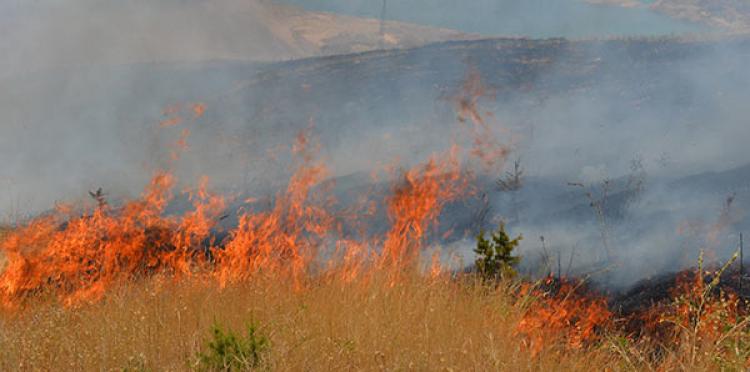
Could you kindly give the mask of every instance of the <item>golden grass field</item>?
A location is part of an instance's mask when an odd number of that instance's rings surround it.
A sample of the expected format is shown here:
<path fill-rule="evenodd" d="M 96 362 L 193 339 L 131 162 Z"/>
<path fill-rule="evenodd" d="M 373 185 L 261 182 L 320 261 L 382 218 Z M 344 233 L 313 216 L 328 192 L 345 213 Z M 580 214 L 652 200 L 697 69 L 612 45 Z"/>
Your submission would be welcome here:
<path fill-rule="evenodd" d="M 467 279 L 431 278 L 414 274 L 395 284 L 378 277 L 348 283 L 338 279 L 311 279 L 302 290 L 271 276 L 221 288 L 213 281 L 196 278 L 179 282 L 163 277 L 118 286 L 98 302 L 68 309 L 41 295 L 15 311 L 6 311 L 0 318 L 0 370 L 99 371 L 179 371 L 195 369 L 197 360 L 196 354 L 203 349 L 214 322 L 239 332 L 252 322 L 270 341 L 270 348 L 262 357 L 261 369 L 286 371 L 313 370 L 405 370 L 438 371 L 496 370 L 509 371 L 660 370 L 740 370 L 745 367 L 748 346 L 746 333 L 738 333 L 737 353 L 713 350 L 711 345 L 691 344 L 691 348 L 674 347 L 655 363 L 646 356 L 650 351 L 645 343 L 629 343 L 615 334 L 605 334 L 596 342 L 579 349 L 550 339 L 538 353 L 531 353 L 517 327 L 533 298 L 529 296 L 519 298 L 514 284 L 487 287 Z"/>
<path fill-rule="evenodd" d="M 612 359 L 602 353 L 549 353 L 533 358 L 522 348 L 514 334 L 514 326 L 521 315 L 520 309 L 510 304 L 502 289 L 486 295 L 479 289 L 446 282 L 431 282 L 417 277 L 392 287 L 377 279 L 371 284 L 318 283 L 301 292 L 271 279 L 223 288 L 197 280 L 175 284 L 163 279 L 122 287 L 110 294 L 100 303 L 70 310 L 42 301 L 19 314 L 5 315 L 0 323 L 0 348 L 5 355 L 0 362 L 1 370 L 116 370 L 136 366 L 151 370 L 189 370 L 214 321 L 240 332 L 249 321 L 258 324 L 261 332 L 269 337 L 271 345 L 265 364 L 272 370 L 541 370 L 581 370 L 593 365 L 605 366 Z"/>

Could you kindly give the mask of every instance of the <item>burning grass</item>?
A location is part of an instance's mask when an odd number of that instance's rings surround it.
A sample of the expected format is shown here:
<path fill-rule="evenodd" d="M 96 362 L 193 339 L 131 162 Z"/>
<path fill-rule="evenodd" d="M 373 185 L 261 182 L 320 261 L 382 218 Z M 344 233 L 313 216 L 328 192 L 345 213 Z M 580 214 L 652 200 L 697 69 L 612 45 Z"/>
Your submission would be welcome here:
<path fill-rule="evenodd" d="M 0 313 L 1 370 L 58 370 L 71 367 L 77 370 L 139 369 L 144 370 L 187 370 L 200 367 L 213 323 L 238 332 L 253 324 L 263 347 L 254 349 L 252 366 L 282 370 L 397 369 L 508 369 L 512 370 L 651 369 L 687 369 L 746 368 L 750 354 L 750 332 L 745 304 L 732 294 L 718 290 L 722 272 L 707 277 L 702 267 L 681 277 L 666 299 L 638 311 L 619 315 L 609 308 L 607 299 L 580 282 L 550 278 L 534 283 L 522 278 L 497 281 L 472 274 L 453 275 L 444 271 L 424 268 L 420 258 L 425 238 L 444 204 L 460 196 L 467 184 L 455 162 L 432 161 L 406 172 L 386 202 L 393 227 L 383 236 L 363 241 L 339 239 L 329 261 L 321 261 L 317 251 L 339 232 L 336 221 L 324 206 L 331 201 L 312 198 L 310 186 L 324 169 L 306 160 L 300 165 L 287 190 L 276 197 L 276 205 L 268 211 L 242 214 L 238 227 L 222 242 L 211 238 L 214 222 L 224 208 L 224 200 L 208 192 L 204 183 L 191 196 L 195 208 L 180 216 L 161 216 L 173 180 L 168 174 L 158 174 L 140 198 L 115 209 L 101 202 L 91 214 L 76 215 L 64 210 L 32 221 L 7 233 L 0 244 L 10 261 L 0 278 L 4 309 Z M 247 342 L 223 335 L 234 350 Z"/>
<path fill-rule="evenodd" d="M 533 283 L 524 278 L 495 281 L 472 274 L 452 275 L 434 266 L 428 270 L 421 259 L 427 234 L 433 229 L 444 205 L 467 192 L 468 179 L 450 154 L 406 171 L 385 202 L 392 227 L 382 236 L 359 240 L 343 235 L 329 204 L 332 200 L 313 196 L 312 187 L 326 170 L 305 155 L 285 191 L 277 195 L 273 209 L 241 214 L 239 225 L 220 241 L 211 234 L 226 202 L 208 191 L 205 181 L 191 195 L 193 210 L 178 216 L 163 216 L 174 179 L 168 174 L 157 174 L 140 198 L 115 208 L 101 202 L 91 213 L 76 214 L 64 209 L 16 227 L 0 240 L 0 248 L 8 257 L 8 266 L 0 275 L 0 342 L 2 370 L 118 369 L 187 370 L 199 367 L 213 323 L 238 332 L 253 324 L 264 346 L 253 350 L 253 366 L 280 370 L 409 369 L 483 370 L 686 369 L 747 368 L 750 355 L 750 324 L 745 303 L 719 286 L 724 269 L 707 277 L 702 267 L 681 277 L 666 299 L 629 314 L 616 314 L 605 297 L 579 282 L 549 278 Z M 244 346 L 243 340 L 222 335 L 234 349 Z M 335 249 L 322 261 L 320 252 L 333 240 Z"/>
<path fill-rule="evenodd" d="M 98 196 L 96 209 L 81 213 L 70 207 L 59 207 L 56 212 L 29 221 L 9 232 L 0 242 L 0 250 L 7 258 L 7 266 L 0 274 L 0 304 L 9 309 L 17 307 L 41 292 L 54 293 L 67 307 L 97 301 L 115 284 L 158 274 L 167 274 L 179 279 L 200 275 L 225 285 L 250 280 L 258 272 L 270 272 L 285 276 L 294 283 L 300 283 L 307 276 L 323 273 L 343 263 L 350 279 L 368 275 L 373 270 L 390 271 L 395 282 L 402 268 L 412 266 L 420 259 L 426 234 L 434 228 L 444 206 L 467 193 L 471 174 L 462 170 L 456 148 L 442 156 L 435 156 L 425 163 L 404 172 L 384 202 L 392 227 L 382 236 L 369 236 L 358 239 L 344 235 L 341 219 L 357 217 L 336 215 L 331 206 L 336 202 L 321 189 L 312 190 L 325 178 L 327 168 L 316 160 L 308 136 L 301 133 L 292 149 L 299 161 L 285 191 L 277 193 L 271 209 L 259 211 L 239 211 L 237 226 L 226 232 L 226 238 L 217 241 L 217 223 L 226 208 L 226 199 L 208 192 L 205 178 L 189 196 L 194 208 L 184 214 L 167 216 L 164 212 L 172 197 L 175 179 L 169 172 L 158 172 L 140 197 L 115 209 Z"/>
<path fill-rule="evenodd" d="M 405 171 L 385 203 L 392 227 L 384 235 L 357 239 L 342 234 L 339 217 L 328 207 L 335 201 L 312 189 L 325 175 L 325 168 L 304 154 L 286 190 L 277 195 L 272 209 L 241 213 L 238 226 L 219 241 L 212 233 L 225 207 L 224 199 L 209 192 L 205 181 L 189 195 L 194 208 L 179 216 L 164 216 L 174 180 L 168 173 L 157 173 L 140 198 L 116 208 L 100 202 L 90 213 L 77 214 L 66 208 L 18 226 L 0 239 L 0 248 L 9 261 L 0 275 L 0 345 L 2 370 L 110 370 L 114 369 L 187 370 L 200 367 L 213 323 L 238 332 L 253 324 L 263 347 L 242 355 L 253 355 L 252 366 L 282 370 L 392 369 L 613 370 L 644 369 L 663 370 L 742 369 L 750 367 L 750 323 L 745 302 L 720 286 L 723 272 L 707 274 L 701 267 L 680 277 L 667 297 L 631 313 L 617 313 L 605 296 L 576 281 L 547 278 L 536 283 L 523 278 L 495 281 L 472 274 L 452 275 L 440 269 L 439 263 L 425 269 L 423 255 L 427 235 L 433 230 L 443 206 L 469 192 L 470 174 L 462 171 L 454 151 Z M 235 350 L 250 341 L 219 334 Z M 298 147 L 308 143 L 301 136 Z"/>
<path fill-rule="evenodd" d="M 12 229 L 11 228 L 6 226 L 0 225 L 0 241 L 3 240 L 6 235 L 12 231 Z M 4 254 L 0 254 L 0 272 L 4 269 L 6 261 Z"/>
<path fill-rule="evenodd" d="M 452 275 L 442 268 L 437 255 L 428 269 L 423 256 L 445 205 L 471 194 L 473 173 L 464 167 L 459 146 L 402 172 L 394 181 L 391 194 L 377 203 L 362 197 L 369 209 L 382 204 L 391 226 L 381 235 L 348 234 L 363 213 L 333 207 L 337 201 L 322 187 L 328 168 L 316 160 L 314 144 L 302 133 L 291 149 L 298 159 L 286 189 L 277 193 L 267 209 L 242 208 L 237 215 L 238 225 L 218 234 L 218 222 L 227 210 L 227 200 L 210 192 L 207 179 L 188 195 L 193 208 L 177 216 L 164 213 L 174 195 L 175 178 L 168 172 L 157 172 L 141 197 L 113 207 L 96 192 L 97 207 L 85 209 L 66 207 L 18 225 L 0 235 L 0 254 L 8 260 L 0 276 L 0 370 L 188 370 L 200 367 L 200 361 L 223 361 L 228 352 L 253 359 L 247 366 L 277 370 L 371 370 L 375 369 L 468 370 L 513 370 L 744 369 L 750 367 L 750 320 L 745 303 L 732 293 L 719 290 L 721 272 L 707 280 L 703 268 L 677 282 L 670 296 L 632 313 L 617 313 L 606 297 L 573 280 L 546 278 L 536 283 L 527 278 L 492 280 L 473 274 Z M 498 141 L 485 141 L 487 128 L 473 99 L 463 100 L 461 105 L 466 119 L 476 123 L 474 146 L 469 152 L 486 167 L 502 163 L 507 152 Z M 237 333 L 253 325 L 250 339 L 214 331 L 213 354 L 206 354 L 206 343 L 217 323 Z M 177 147 L 184 152 L 188 133 L 184 129 Z M 201 106 L 193 112 L 198 119 L 205 109 Z"/>

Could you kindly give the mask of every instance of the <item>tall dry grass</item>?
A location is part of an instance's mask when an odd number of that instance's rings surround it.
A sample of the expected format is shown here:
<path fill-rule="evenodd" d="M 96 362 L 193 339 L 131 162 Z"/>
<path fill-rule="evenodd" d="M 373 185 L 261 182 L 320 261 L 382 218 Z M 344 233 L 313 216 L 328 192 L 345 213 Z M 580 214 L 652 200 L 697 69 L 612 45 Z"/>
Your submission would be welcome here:
<path fill-rule="evenodd" d="M 659 364 L 652 360 L 655 344 L 630 342 L 620 335 L 606 333 L 600 341 L 581 349 L 571 348 L 564 343 L 551 341 L 537 354 L 531 353 L 516 328 L 534 297 L 519 297 L 516 284 L 508 283 L 495 287 L 482 286 L 468 278 L 455 280 L 410 274 L 394 285 L 386 275 L 350 282 L 328 278 L 309 279 L 302 290 L 277 277 L 256 277 L 251 281 L 220 288 L 215 281 L 198 277 L 179 281 L 161 277 L 120 285 L 99 302 L 70 309 L 57 304 L 53 297 L 40 294 L 20 309 L 0 314 L 0 370 L 76 370 L 96 371 L 123 370 L 178 371 L 195 369 L 197 352 L 204 350 L 212 325 L 216 323 L 240 333 L 253 323 L 270 341 L 270 349 L 263 358 L 263 368 L 270 370 L 431 370 L 450 371 L 483 370 L 533 371 L 630 370 L 742 370 L 746 362 L 744 358 L 717 363 L 716 355 L 682 355 L 679 348 L 663 357 Z"/>
<path fill-rule="evenodd" d="M 7 226 L 0 224 L 0 242 L 4 239 L 7 234 L 11 232 L 11 228 Z M 7 264 L 7 259 L 4 254 L 0 251 L 0 272 L 2 272 L 5 268 Z"/>
<path fill-rule="evenodd" d="M 212 282 L 199 279 L 177 282 L 161 278 L 119 287 L 99 303 L 68 310 L 49 300 L 38 299 L 17 312 L 4 314 L 0 321 L 0 370 L 121 370 L 126 367 L 158 371 L 190 370 L 194 365 L 196 353 L 202 349 L 214 321 L 239 332 L 249 323 L 257 324 L 272 343 L 264 365 L 272 370 L 579 370 L 612 365 L 617 361 L 605 352 L 556 352 L 550 348 L 534 358 L 523 348 L 514 330 L 523 310 L 511 301 L 508 286 L 490 289 L 453 281 L 435 280 L 415 275 L 393 286 L 384 278 L 373 278 L 367 283 L 319 279 L 302 291 L 274 278 L 262 278 L 243 284 L 220 288 Z"/>

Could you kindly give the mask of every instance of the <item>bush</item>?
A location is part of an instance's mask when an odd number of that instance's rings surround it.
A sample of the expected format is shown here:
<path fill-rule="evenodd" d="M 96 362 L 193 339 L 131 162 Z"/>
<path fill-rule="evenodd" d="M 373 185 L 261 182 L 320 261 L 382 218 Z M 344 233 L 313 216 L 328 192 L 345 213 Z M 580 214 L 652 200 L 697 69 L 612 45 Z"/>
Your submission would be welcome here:
<path fill-rule="evenodd" d="M 249 325 L 246 337 L 242 338 L 235 335 L 232 331 L 224 332 L 219 325 L 215 324 L 212 327 L 212 339 L 208 343 L 206 352 L 198 354 L 198 370 L 203 371 L 235 371 L 255 369 L 262 366 L 263 359 L 263 355 L 269 347 L 269 340 L 264 336 L 259 334 L 255 325 Z"/>
<path fill-rule="evenodd" d="M 481 277 L 485 280 L 497 280 L 501 278 L 511 278 L 517 275 L 515 267 L 520 261 L 520 257 L 513 256 L 513 251 L 519 244 L 523 236 L 511 240 L 505 230 L 504 225 L 500 225 L 497 231 L 491 234 L 491 240 L 486 239 L 482 230 L 477 237 L 477 246 L 474 250 L 478 257 L 475 262 L 476 268 Z"/>

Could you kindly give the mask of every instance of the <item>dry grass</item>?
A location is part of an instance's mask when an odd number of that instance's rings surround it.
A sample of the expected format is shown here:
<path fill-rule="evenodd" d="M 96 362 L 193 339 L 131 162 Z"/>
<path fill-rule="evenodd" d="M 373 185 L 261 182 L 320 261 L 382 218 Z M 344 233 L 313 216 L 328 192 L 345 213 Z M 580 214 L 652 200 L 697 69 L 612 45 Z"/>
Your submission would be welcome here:
<path fill-rule="evenodd" d="M 2 241 L 5 236 L 11 231 L 11 228 L 0 224 L 0 241 Z M 7 259 L 3 253 L 4 252 L 0 252 L 0 272 L 2 272 L 7 264 Z"/>
<path fill-rule="evenodd" d="M 510 302 L 506 287 L 488 292 L 478 287 L 415 277 L 393 287 L 378 279 L 363 283 L 346 284 L 339 281 L 311 283 L 309 288 L 299 291 L 274 280 L 262 280 L 221 289 L 210 282 L 195 280 L 173 283 L 166 280 L 156 280 L 122 287 L 108 295 L 102 302 L 76 309 L 64 309 L 50 301 L 42 301 L 14 314 L 5 314 L 0 320 L 0 348 L 5 355 L 0 361 L 0 370 L 121 370 L 125 367 L 143 367 L 147 370 L 188 370 L 195 361 L 195 354 L 202 348 L 214 321 L 240 332 L 250 321 L 259 325 L 262 333 L 269 337 L 272 345 L 265 364 L 273 370 L 580 370 L 593 366 L 606 366 L 612 355 L 596 352 L 581 353 L 573 351 L 563 354 L 547 352 L 533 358 L 525 351 L 514 332 L 522 311 Z"/>
<path fill-rule="evenodd" d="M 474 370 L 575 370 L 601 370 L 674 369 L 709 370 L 717 368 L 714 355 L 705 355 L 685 365 L 686 358 L 677 354 L 669 355 L 665 364 L 656 366 L 637 361 L 651 351 L 645 347 L 629 345 L 620 337 L 606 336 L 599 342 L 581 350 L 550 341 L 536 356 L 531 354 L 516 330 L 530 297 L 519 299 L 512 284 L 491 289 L 463 280 L 431 279 L 415 274 L 393 286 L 384 277 L 351 283 L 324 279 L 311 280 L 302 291 L 277 278 L 256 278 L 251 282 L 220 288 L 214 281 L 195 278 L 178 282 L 160 277 L 117 287 L 100 302 L 73 309 L 64 308 L 40 295 L 22 309 L 0 314 L 0 370 L 138 370 L 169 371 L 192 370 L 196 364 L 196 353 L 203 350 L 214 322 L 240 333 L 251 323 L 258 325 L 261 333 L 270 339 L 271 345 L 262 365 L 269 370 L 433 370 L 453 371 Z M 745 359 L 739 359 L 724 368 L 741 369 Z"/>

